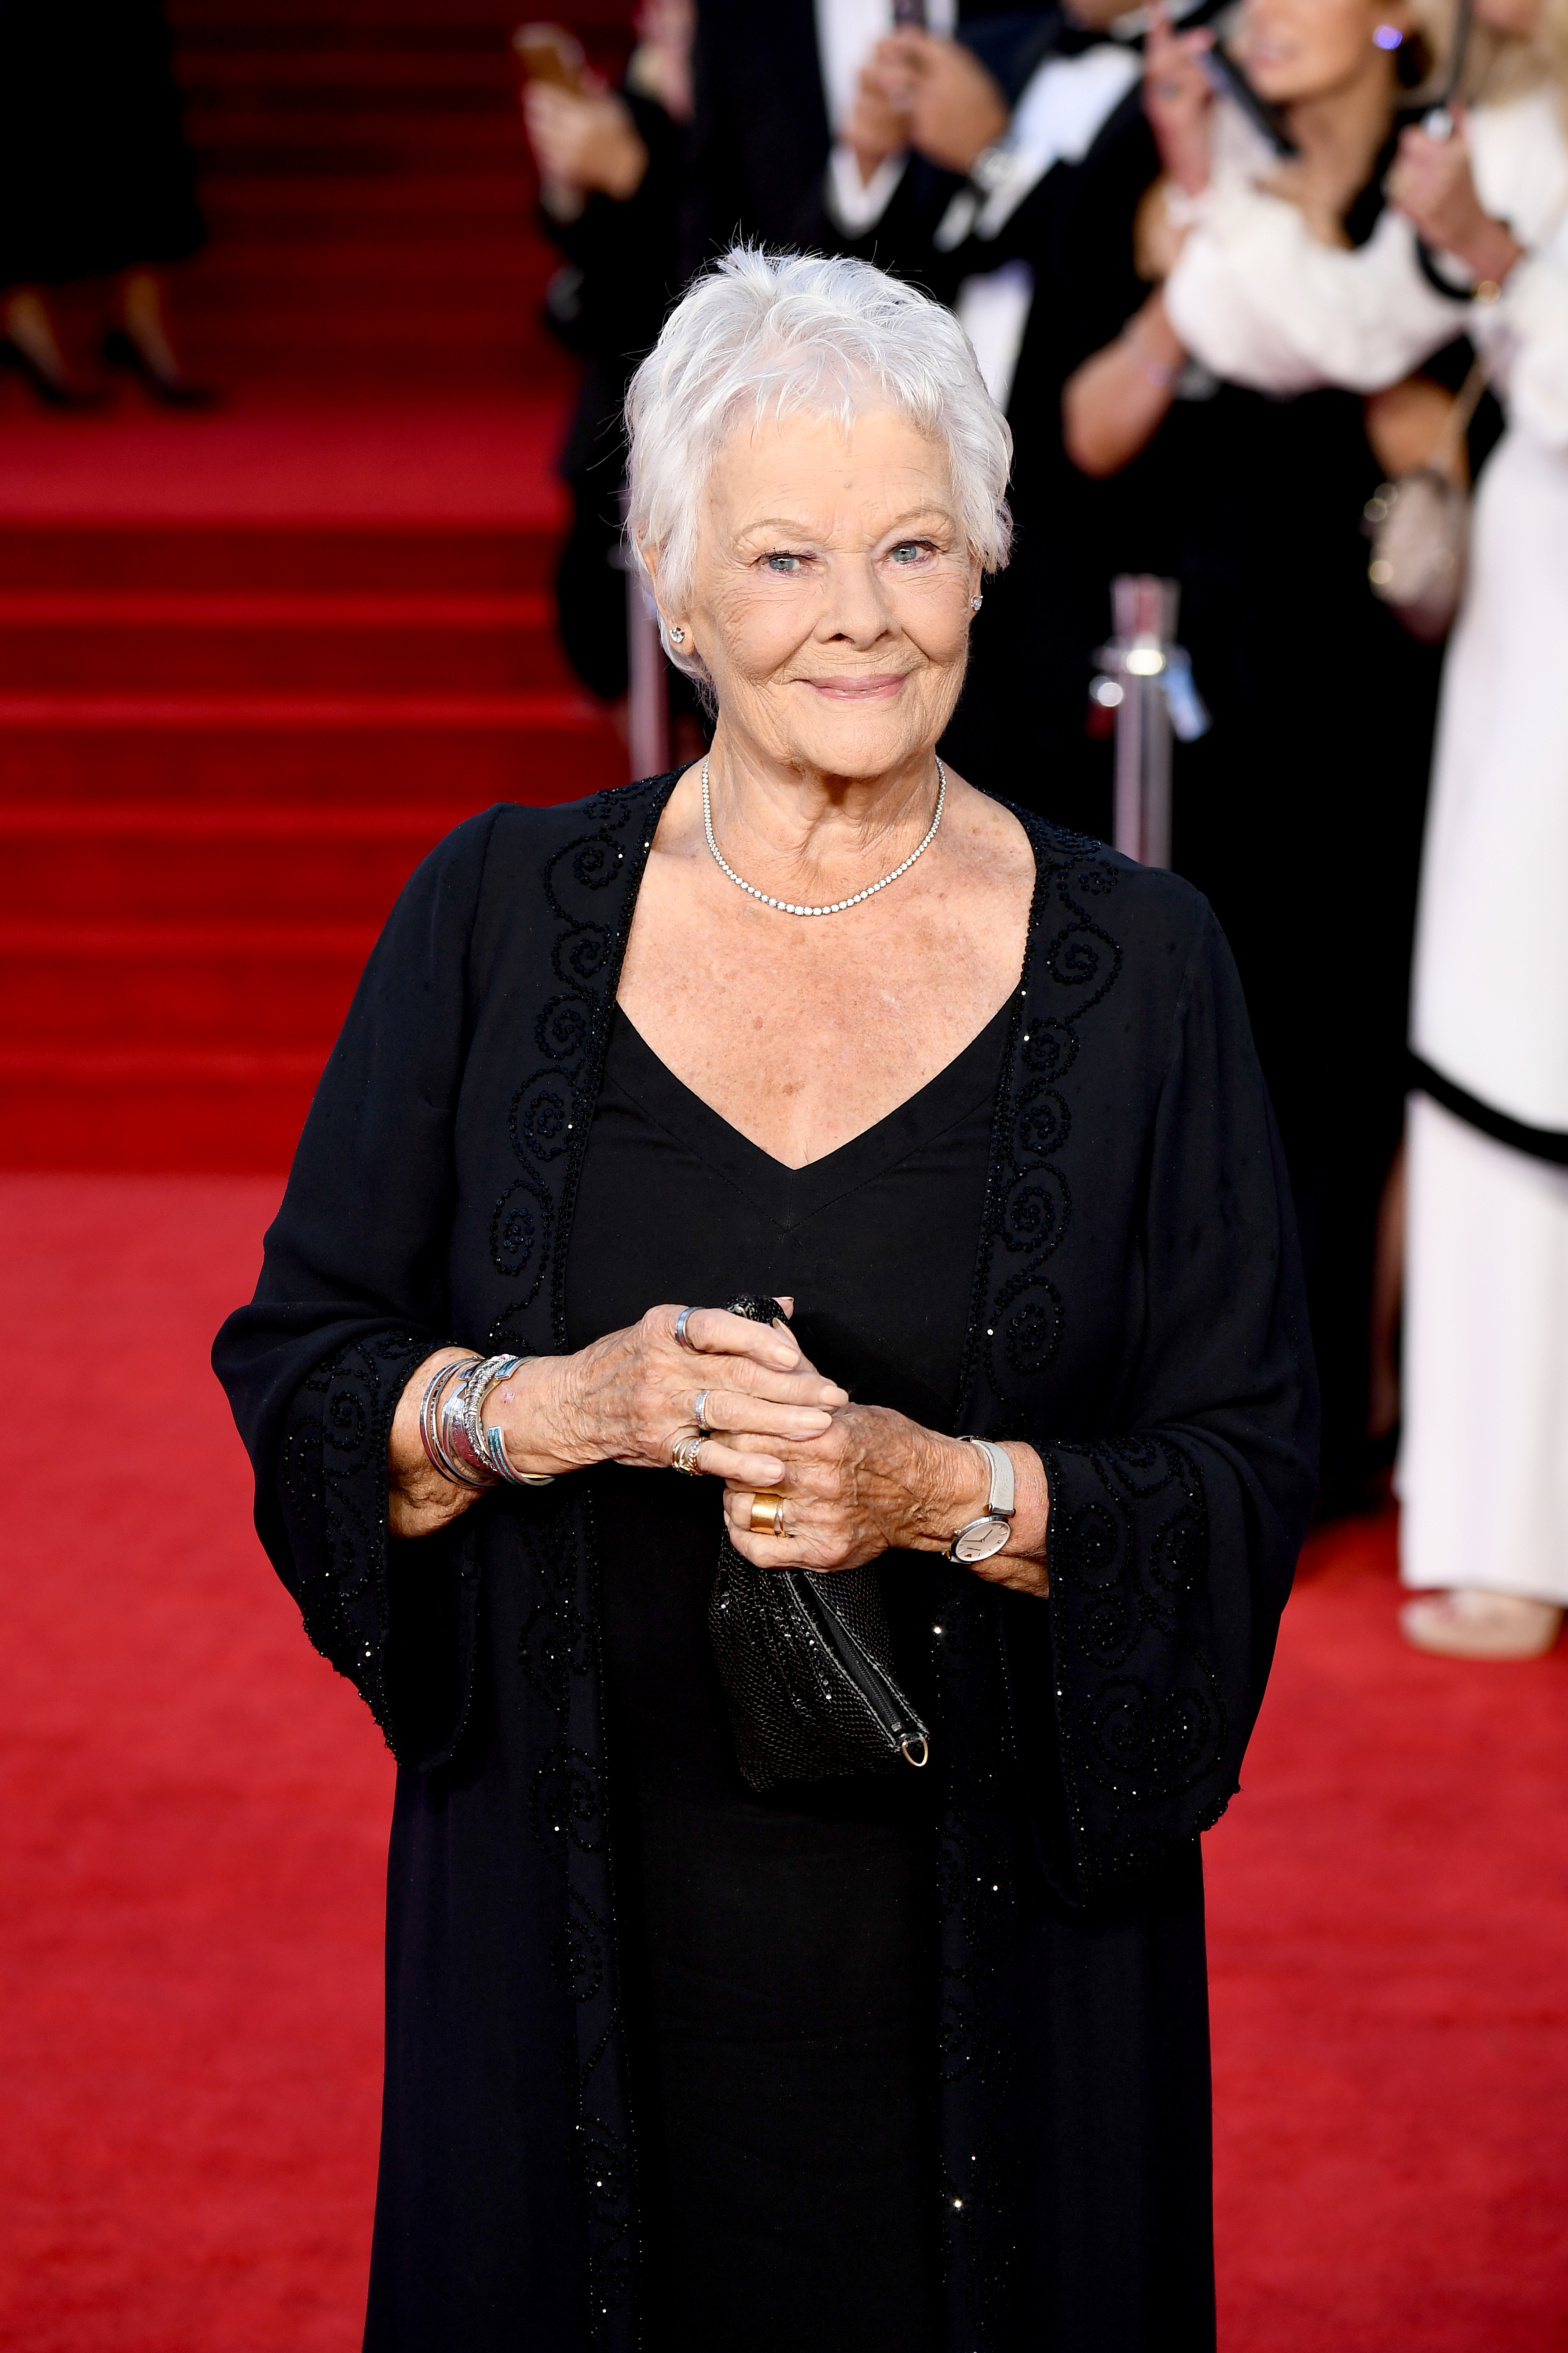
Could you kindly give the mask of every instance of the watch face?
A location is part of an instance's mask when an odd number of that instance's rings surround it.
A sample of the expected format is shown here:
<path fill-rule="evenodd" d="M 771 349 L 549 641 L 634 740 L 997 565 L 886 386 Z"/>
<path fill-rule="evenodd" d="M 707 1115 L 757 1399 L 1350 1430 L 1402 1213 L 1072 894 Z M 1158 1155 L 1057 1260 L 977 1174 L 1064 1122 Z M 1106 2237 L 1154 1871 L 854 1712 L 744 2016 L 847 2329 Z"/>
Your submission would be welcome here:
<path fill-rule="evenodd" d="M 1004 1518 L 989 1515 L 970 1524 L 959 1533 L 952 1547 L 952 1556 L 960 1562 L 972 1563 L 988 1558 L 1003 1549 L 1008 1541 L 1009 1523 Z"/>

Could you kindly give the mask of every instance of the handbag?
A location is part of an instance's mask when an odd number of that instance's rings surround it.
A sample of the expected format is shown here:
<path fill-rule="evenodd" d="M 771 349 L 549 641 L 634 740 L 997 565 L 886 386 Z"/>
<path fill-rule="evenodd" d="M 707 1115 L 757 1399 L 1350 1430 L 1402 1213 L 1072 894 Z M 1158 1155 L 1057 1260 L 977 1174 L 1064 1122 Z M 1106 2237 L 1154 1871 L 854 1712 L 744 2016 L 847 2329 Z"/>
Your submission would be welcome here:
<path fill-rule="evenodd" d="M 1436 444 L 1425 463 L 1381 484 L 1364 508 L 1364 524 L 1373 543 L 1367 577 L 1373 592 L 1413 636 L 1425 644 L 1439 643 L 1451 627 L 1462 590 L 1468 531 L 1469 493 L 1453 476 L 1451 467 L 1486 385 L 1485 361 L 1475 359 Z"/>
<path fill-rule="evenodd" d="M 931 1752 L 929 1731 L 892 1674 L 890 1634 L 878 1573 L 873 1564 L 834 1573 L 756 1567 L 736 1552 L 725 1530 L 708 1612 L 710 1639 L 726 1697 L 742 1776 L 759 1792 L 776 1784 L 926 1765 Z M 785 1320 L 776 1300 L 747 1297 L 730 1302 L 730 1311 L 762 1323 Z"/>

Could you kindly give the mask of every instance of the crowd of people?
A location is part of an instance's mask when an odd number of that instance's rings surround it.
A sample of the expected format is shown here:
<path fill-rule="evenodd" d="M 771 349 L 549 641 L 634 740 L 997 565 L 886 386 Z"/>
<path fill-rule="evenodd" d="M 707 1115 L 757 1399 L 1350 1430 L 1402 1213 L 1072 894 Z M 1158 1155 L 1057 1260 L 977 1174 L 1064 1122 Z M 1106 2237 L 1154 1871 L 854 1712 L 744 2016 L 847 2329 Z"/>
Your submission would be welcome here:
<path fill-rule="evenodd" d="M 1213 726 L 1174 752 L 1173 865 L 1207 894 L 1235 954 L 1291 1174 L 1323 1400 L 1321 1509 L 1352 1510 L 1373 1496 L 1396 1444 L 1408 1639 L 1450 1655 L 1532 1655 L 1555 1640 L 1568 1592 L 1568 0 L 1200 0 L 1182 10 L 1084 0 L 1049 8 L 831 0 L 746 13 L 688 0 L 647 0 L 624 86 L 531 84 L 523 100 L 550 227 L 565 258 L 551 311 L 587 366 L 563 460 L 576 514 L 559 578 L 564 642 L 587 685 L 609 701 L 626 691 L 622 407 L 628 381 L 679 290 L 733 242 L 861 257 L 933 292 L 958 314 L 1013 436 L 1013 560 L 990 578 L 945 755 L 983 787 L 1077 831 L 1110 838 L 1112 756 L 1088 696 L 1119 573 L 1153 573 L 1179 584 L 1182 636 Z M 1449 640 L 1381 595 L 1367 516 L 1435 477 L 1452 512 L 1476 483 L 1465 591 Z"/>

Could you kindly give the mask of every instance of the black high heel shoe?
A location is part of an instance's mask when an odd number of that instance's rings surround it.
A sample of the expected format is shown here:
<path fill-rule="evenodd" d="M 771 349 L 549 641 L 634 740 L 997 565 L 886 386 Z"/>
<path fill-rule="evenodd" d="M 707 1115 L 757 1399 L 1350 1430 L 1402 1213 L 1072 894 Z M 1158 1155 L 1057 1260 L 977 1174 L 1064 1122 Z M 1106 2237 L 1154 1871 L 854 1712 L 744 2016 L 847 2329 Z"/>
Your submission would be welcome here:
<path fill-rule="evenodd" d="M 102 387 L 67 377 L 58 377 L 43 367 L 30 352 L 7 335 L 0 334 L 0 366 L 11 368 L 24 378 L 42 405 L 62 411 L 87 411 L 102 406 L 107 395 Z"/>
<path fill-rule="evenodd" d="M 180 373 L 170 376 L 155 367 L 141 345 L 123 327 L 113 327 L 105 333 L 100 351 L 105 364 L 133 374 L 163 406 L 177 408 L 201 408 L 212 406 L 219 397 L 215 388 L 197 384 Z"/>

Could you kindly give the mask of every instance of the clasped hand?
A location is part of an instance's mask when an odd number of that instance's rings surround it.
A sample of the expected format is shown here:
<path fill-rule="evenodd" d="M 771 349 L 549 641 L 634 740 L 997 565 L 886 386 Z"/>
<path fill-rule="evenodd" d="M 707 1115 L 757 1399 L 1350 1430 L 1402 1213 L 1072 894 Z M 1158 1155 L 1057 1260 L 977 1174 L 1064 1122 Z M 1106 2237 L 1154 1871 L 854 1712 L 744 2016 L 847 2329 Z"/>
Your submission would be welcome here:
<path fill-rule="evenodd" d="M 1465 110 L 1455 107 L 1452 136 L 1439 139 L 1422 128 L 1409 127 L 1401 134 L 1395 162 L 1385 185 L 1391 203 L 1404 214 L 1429 247 L 1462 259 L 1479 279 L 1501 282 L 1524 250 L 1506 226 L 1485 212 L 1475 185 L 1467 139 Z"/>
<path fill-rule="evenodd" d="M 763 1325 L 718 1308 L 691 1311 L 684 1346 L 676 1337 L 677 1306 L 652 1307 L 637 1323 L 567 1356 L 529 1359 L 487 1399 L 485 1419 L 500 1428 L 515 1471 L 552 1476 L 606 1460 L 643 1469 L 669 1470 L 678 1447 L 705 1430 L 693 1468 L 724 1482 L 726 1521 L 736 1549 L 760 1566 L 828 1570 L 853 1567 L 892 1549 L 945 1550 L 958 1526 L 984 1513 L 990 1472 L 978 1451 L 887 1409 L 858 1404 L 814 1366 L 784 1324 Z M 475 1499 L 440 1476 L 425 1458 L 418 1429 L 418 1401 L 437 1366 L 466 1353 L 447 1348 L 431 1356 L 409 1380 L 394 1423 L 389 1457 L 389 1521 L 394 1535 L 415 1538 L 444 1525 Z M 1043 1594 L 1047 1493 L 1037 1456 L 1013 1449 L 1019 1490 L 1013 1544 L 976 1570 L 992 1580 Z M 784 1493 L 786 1532 L 777 1538 L 752 1534 L 751 1504 L 760 1490 Z"/>

